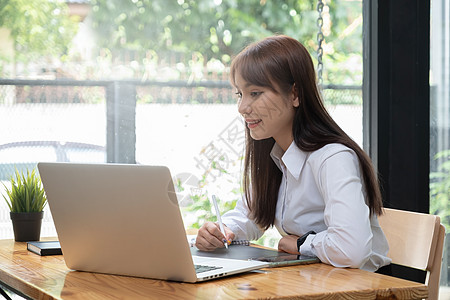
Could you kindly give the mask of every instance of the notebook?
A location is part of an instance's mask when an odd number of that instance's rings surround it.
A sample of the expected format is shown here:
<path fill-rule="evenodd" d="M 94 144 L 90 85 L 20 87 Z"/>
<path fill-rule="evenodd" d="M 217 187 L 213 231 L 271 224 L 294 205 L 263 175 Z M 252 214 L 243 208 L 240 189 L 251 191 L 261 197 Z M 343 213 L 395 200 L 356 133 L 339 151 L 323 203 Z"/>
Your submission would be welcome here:
<path fill-rule="evenodd" d="M 268 266 L 268 262 L 238 260 L 196 256 L 191 255 L 190 249 L 169 169 L 163 166 L 108 164 L 44 163 L 40 162 L 38 167 L 65 261 L 68 268 L 75 270 L 187 282 L 197 282 L 257 269 Z M 198 265 L 206 266 L 200 274 L 195 271 Z"/>

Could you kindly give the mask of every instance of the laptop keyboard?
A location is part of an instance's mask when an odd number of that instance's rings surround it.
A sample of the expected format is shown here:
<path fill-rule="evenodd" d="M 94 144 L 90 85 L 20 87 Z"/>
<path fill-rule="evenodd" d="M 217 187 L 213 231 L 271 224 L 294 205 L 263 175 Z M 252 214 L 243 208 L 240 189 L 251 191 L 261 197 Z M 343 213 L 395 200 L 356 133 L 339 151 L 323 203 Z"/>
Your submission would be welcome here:
<path fill-rule="evenodd" d="M 195 265 L 195 267 L 196 273 L 200 273 L 209 271 L 213 270 L 220 269 L 223 267 L 215 266 L 199 265 Z"/>

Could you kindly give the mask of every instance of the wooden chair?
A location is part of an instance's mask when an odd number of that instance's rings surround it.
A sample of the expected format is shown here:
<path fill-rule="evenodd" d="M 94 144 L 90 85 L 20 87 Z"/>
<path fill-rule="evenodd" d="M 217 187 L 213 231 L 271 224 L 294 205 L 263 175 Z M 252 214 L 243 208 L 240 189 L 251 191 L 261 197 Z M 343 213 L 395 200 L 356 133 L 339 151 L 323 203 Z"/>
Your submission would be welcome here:
<path fill-rule="evenodd" d="M 445 233 L 445 228 L 440 222 L 439 216 L 385 208 L 384 214 L 378 217 L 380 225 L 385 234 L 389 244 L 389 248 L 388 257 L 392 258 L 392 263 L 416 269 L 423 270 L 427 272 L 425 284 L 428 286 L 429 294 L 429 299 L 438 299 L 440 275 L 443 253 Z"/>

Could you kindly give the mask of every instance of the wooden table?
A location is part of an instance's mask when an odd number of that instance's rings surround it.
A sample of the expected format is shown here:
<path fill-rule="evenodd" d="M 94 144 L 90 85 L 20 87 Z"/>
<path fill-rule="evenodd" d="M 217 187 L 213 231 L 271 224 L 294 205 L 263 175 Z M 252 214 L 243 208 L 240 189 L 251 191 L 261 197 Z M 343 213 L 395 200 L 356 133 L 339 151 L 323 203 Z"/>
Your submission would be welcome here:
<path fill-rule="evenodd" d="M 422 284 L 373 273 L 357 269 L 347 269 L 335 268 L 322 263 L 307 265 L 265 269 L 261 272 L 251 272 L 218 280 L 192 284 L 83 272 L 72 271 L 67 268 L 62 255 L 41 257 L 26 250 L 26 243 L 21 243 L 10 240 L 0 240 L 0 281 L 5 285 L 33 299 L 196 299 L 232 299 L 255 298 L 326 299 L 416 299 L 426 298 L 428 294 L 427 287 Z"/>

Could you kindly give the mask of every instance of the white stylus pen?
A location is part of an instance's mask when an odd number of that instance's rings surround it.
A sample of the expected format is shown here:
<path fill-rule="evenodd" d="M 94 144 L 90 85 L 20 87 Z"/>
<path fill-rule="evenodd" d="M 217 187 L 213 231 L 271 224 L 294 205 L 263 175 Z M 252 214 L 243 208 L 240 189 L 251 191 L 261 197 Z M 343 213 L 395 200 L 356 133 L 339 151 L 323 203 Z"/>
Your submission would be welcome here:
<path fill-rule="evenodd" d="M 227 249 L 228 249 L 228 243 L 226 239 L 226 236 L 224 228 L 222 221 L 220 212 L 218 206 L 215 195 L 212 195 L 212 201 L 214 205 L 218 222 L 219 224 L 220 229 L 222 233 L 225 237 L 224 244 Z"/>

